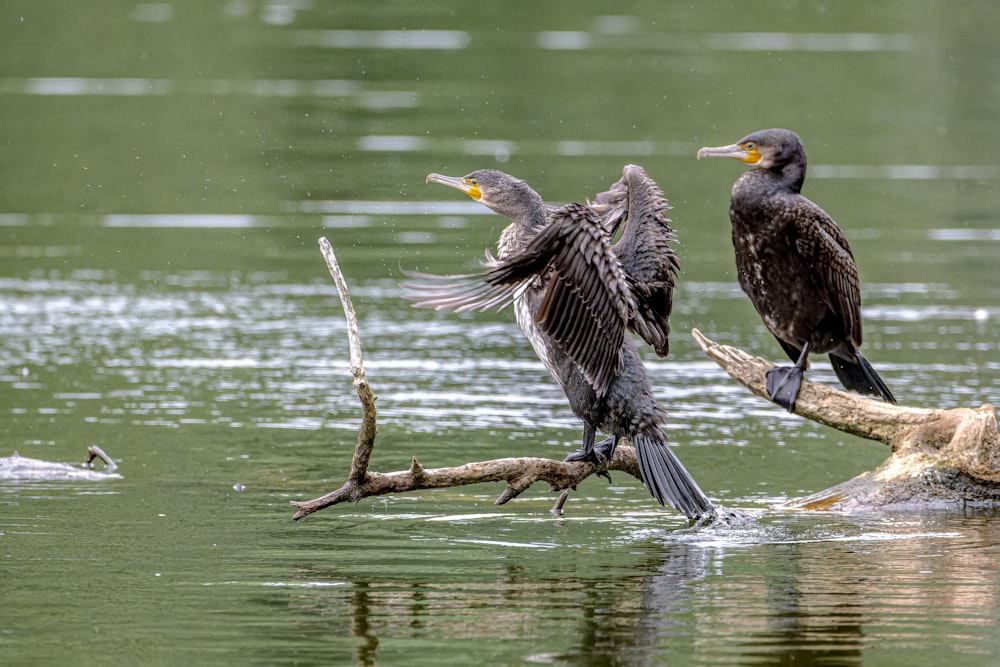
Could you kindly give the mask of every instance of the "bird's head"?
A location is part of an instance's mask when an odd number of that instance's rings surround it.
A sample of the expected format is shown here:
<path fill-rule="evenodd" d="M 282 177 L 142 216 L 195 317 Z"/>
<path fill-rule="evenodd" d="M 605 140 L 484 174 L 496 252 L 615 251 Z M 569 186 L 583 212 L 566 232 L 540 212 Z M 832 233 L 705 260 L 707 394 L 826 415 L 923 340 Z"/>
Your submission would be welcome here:
<path fill-rule="evenodd" d="M 701 148 L 696 155 L 699 160 L 704 157 L 728 157 L 764 170 L 781 171 L 789 163 L 800 161 L 804 170 L 805 160 L 805 152 L 801 140 L 797 134 L 787 129 L 768 129 L 758 131 L 748 135 L 734 144 L 727 146 Z"/>
<path fill-rule="evenodd" d="M 442 184 L 462 192 L 499 214 L 514 220 L 526 218 L 544 210 L 544 203 L 539 195 L 522 180 L 498 170 L 485 169 L 472 172 L 462 177 L 453 177 L 432 173 L 426 177 L 426 182 Z"/>

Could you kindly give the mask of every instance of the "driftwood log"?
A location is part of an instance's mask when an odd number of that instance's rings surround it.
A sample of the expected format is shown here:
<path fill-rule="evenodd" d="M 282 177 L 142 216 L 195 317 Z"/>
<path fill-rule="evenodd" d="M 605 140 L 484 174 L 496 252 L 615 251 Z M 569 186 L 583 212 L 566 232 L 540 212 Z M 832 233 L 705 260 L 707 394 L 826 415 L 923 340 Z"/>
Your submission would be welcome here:
<path fill-rule="evenodd" d="M 906 507 L 1000 505 L 1000 442 L 995 411 L 989 403 L 978 408 L 928 409 L 897 406 L 851 394 L 805 379 L 796 403 L 796 414 L 850 434 L 882 442 L 890 446 L 892 454 L 880 467 L 816 494 L 789 502 L 788 507 L 819 510 L 853 510 L 884 507 Z M 355 311 L 332 247 L 324 237 L 320 239 L 320 249 L 338 289 L 347 320 L 353 381 L 362 406 L 363 416 L 348 478 L 339 489 L 309 501 L 293 502 L 295 521 L 326 507 L 345 502 L 356 503 L 367 497 L 425 489 L 452 487 L 487 482 L 506 482 L 495 504 L 505 504 L 539 481 L 548 483 L 553 491 L 563 491 L 552 511 L 560 511 L 569 489 L 599 471 L 593 464 L 529 457 L 495 459 L 446 468 L 424 468 L 414 456 L 409 470 L 383 473 L 368 470 L 376 436 L 376 402 L 365 373 Z M 717 344 L 695 329 L 691 333 L 704 351 L 732 377 L 767 400 L 765 374 L 774 364 L 733 347 Z M 626 472 L 640 479 L 634 448 L 623 443 L 617 448 L 607 470 Z"/>
<path fill-rule="evenodd" d="M 892 449 L 889 458 L 875 469 L 818 493 L 788 502 L 789 507 L 822 510 L 851 510 L 885 508 L 918 508 L 973 505 L 1000 506 L 1000 438 L 994 407 L 988 403 L 978 408 L 931 409 L 898 406 L 846 392 L 804 379 L 794 413 L 844 432 L 884 443 Z M 714 343 L 696 329 L 691 333 L 703 350 L 732 377 L 766 400 L 766 373 L 774 365 L 735 348 Z"/>
<path fill-rule="evenodd" d="M 88 456 L 82 467 L 66 463 L 48 461 L 20 456 L 16 450 L 11 457 L 0 457 L 0 480 L 39 481 L 51 482 L 64 481 L 99 481 L 123 478 L 117 471 L 117 464 L 100 446 L 92 445 L 87 448 Z M 102 460 L 104 466 L 103 470 L 93 469 L 92 462 L 98 459 Z"/>

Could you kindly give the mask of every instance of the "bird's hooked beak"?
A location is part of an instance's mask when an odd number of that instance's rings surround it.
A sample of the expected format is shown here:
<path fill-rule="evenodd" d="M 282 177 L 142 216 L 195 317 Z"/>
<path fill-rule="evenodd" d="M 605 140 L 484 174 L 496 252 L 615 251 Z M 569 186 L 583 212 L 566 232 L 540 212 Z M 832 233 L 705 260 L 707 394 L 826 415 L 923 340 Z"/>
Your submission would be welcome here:
<path fill-rule="evenodd" d="M 697 153 L 698 161 L 704 157 L 725 157 L 732 158 L 744 163 L 754 165 L 758 164 L 762 160 L 762 155 L 758 152 L 757 147 L 755 142 L 744 142 L 720 147 L 703 147 Z"/>
<path fill-rule="evenodd" d="M 476 201 L 481 201 L 481 193 L 478 182 L 474 178 L 466 177 L 454 177 L 446 176 L 435 173 L 427 174 L 425 181 L 427 183 L 438 183 L 458 190 L 466 194 Z"/>

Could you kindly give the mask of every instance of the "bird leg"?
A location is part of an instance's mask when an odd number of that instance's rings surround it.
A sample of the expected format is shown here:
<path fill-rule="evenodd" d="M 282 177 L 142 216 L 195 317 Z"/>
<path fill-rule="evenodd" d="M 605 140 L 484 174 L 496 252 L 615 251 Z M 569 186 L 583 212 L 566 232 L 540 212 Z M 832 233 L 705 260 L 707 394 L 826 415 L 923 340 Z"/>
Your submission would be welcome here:
<path fill-rule="evenodd" d="M 615 450 L 620 440 L 620 438 L 616 436 L 610 436 L 603 441 L 594 445 L 594 450 L 597 455 L 603 459 L 604 465 L 608 464 L 612 458 Z"/>
<path fill-rule="evenodd" d="M 583 446 L 565 458 L 564 462 L 581 461 L 589 462 L 600 468 L 605 468 L 610 460 L 618 441 L 618 437 L 612 436 L 595 445 L 596 430 L 592 425 L 584 423 Z M 610 476 L 606 469 L 598 470 L 597 475 L 611 482 Z"/>
<path fill-rule="evenodd" d="M 766 386 L 768 394 L 771 400 L 790 412 L 794 412 L 795 402 L 799 392 L 807 361 L 809 346 L 808 341 L 803 347 L 798 359 L 792 367 L 778 367 L 766 372 Z"/>
<path fill-rule="evenodd" d="M 594 445 L 593 450 L 594 457 L 601 462 L 597 464 L 601 467 L 606 467 L 611 460 L 620 438 L 616 436 L 610 436 L 601 442 Z M 596 474 L 611 483 L 611 477 L 607 470 L 599 470 Z"/>

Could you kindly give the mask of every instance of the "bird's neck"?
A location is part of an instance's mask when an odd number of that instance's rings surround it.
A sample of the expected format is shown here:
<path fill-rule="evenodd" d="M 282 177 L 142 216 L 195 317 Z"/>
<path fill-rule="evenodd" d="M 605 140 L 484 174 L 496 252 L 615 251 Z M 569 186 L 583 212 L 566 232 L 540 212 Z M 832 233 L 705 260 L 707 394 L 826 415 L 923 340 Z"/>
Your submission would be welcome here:
<path fill-rule="evenodd" d="M 806 171 L 806 167 L 805 163 L 793 162 L 784 166 L 780 173 L 781 180 L 786 184 L 790 191 L 796 194 L 800 193 L 804 182 Z"/>
<path fill-rule="evenodd" d="M 503 258 L 524 249 L 530 241 L 545 225 L 547 221 L 546 211 L 543 205 L 536 210 L 512 220 L 512 224 L 506 227 L 501 234 L 498 243 L 498 257 Z"/>
<path fill-rule="evenodd" d="M 733 191 L 734 196 L 744 192 L 752 193 L 755 198 L 761 196 L 772 196 L 778 193 L 800 194 L 805 176 L 805 165 L 793 164 L 787 164 L 781 170 L 765 169 L 753 169 L 746 172 L 735 183 Z"/>

